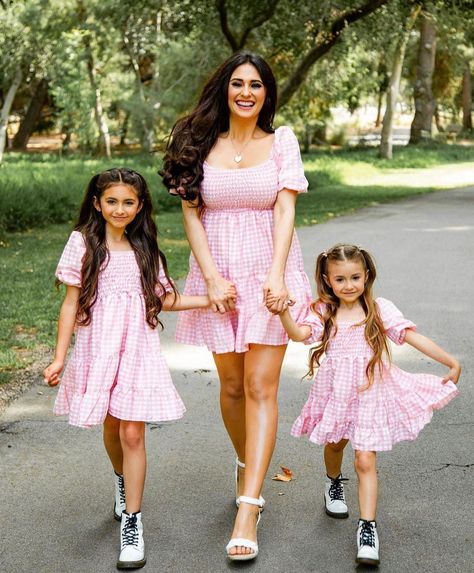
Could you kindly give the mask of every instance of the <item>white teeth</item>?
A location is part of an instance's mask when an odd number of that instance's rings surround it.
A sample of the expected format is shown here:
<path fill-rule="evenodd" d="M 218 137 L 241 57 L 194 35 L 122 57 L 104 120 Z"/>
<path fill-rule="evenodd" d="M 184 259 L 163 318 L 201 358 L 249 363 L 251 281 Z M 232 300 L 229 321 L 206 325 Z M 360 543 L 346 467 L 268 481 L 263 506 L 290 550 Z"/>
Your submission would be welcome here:
<path fill-rule="evenodd" d="M 249 102 L 237 101 L 237 105 L 244 107 L 253 107 L 254 103 L 253 102 Z"/>

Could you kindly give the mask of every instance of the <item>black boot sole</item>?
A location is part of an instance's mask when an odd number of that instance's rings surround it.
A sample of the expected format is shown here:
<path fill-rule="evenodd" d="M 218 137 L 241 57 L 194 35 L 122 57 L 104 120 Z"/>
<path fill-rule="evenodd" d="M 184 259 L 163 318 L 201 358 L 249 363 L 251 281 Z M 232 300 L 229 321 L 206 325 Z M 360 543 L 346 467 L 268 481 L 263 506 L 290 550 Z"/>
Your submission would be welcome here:
<path fill-rule="evenodd" d="M 345 519 L 349 517 L 349 514 L 347 513 L 333 513 L 326 509 L 325 507 L 325 513 L 329 516 L 336 519 Z"/>
<path fill-rule="evenodd" d="M 361 565 L 365 565 L 374 567 L 378 567 L 380 563 L 380 560 L 376 560 L 365 558 L 356 558 L 356 563 L 357 563 Z"/>
<path fill-rule="evenodd" d="M 118 561 L 116 565 L 117 569 L 123 570 L 127 569 L 129 570 L 142 568 L 146 563 L 146 558 L 143 559 L 143 560 L 131 562 L 124 562 Z"/>

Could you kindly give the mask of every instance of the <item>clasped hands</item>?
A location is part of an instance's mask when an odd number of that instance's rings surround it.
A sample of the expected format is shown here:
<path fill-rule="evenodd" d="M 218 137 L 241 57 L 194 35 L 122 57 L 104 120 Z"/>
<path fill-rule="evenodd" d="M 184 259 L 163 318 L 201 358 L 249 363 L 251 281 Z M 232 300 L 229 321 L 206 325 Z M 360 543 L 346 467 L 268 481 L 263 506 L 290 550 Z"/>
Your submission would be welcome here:
<path fill-rule="evenodd" d="M 214 312 L 224 313 L 235 309 L 237 298 L 237 291 L 235 285 L 231 282 L 219 276 L 211 279 L 207 281 L 208 294 L 211 308 Z M 270 275 L 266 280 L 263 287 L 263 302 L 271 313 L 277 315 L 283 312 L 294 303 L 289 294 L 285 284 L 283 278 L 275 278 Z"/>
<path fill-rule="evenodd" d="M 263 290 L 264 298 L 264 302 L 267 308 L 267 310 L 273 314 L 278 315 L 286 311 L 288 307 L 292 306 L 296 303 L 289 294 L 285 284 L 284 284 L 283 280 L 280 285 L 276 286 L 265 284 Z"/>

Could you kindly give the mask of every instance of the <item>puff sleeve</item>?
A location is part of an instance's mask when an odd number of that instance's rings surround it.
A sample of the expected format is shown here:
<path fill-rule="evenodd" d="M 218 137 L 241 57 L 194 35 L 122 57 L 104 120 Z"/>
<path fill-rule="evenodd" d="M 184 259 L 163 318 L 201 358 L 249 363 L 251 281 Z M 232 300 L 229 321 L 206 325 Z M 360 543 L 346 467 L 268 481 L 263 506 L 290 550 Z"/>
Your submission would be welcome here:
<path fill-rule="evenodd" d="M 400 345 L 404 343 L 405 335 L 407 329 L 416 330 L 416 325 L 412 322 L 404 317 L 400 310 L 389 300 L 380 297 L 375 300 L 387 335 L 395 344 Z"/>
<path fill-rule="evenodd" d="M 82 262 L 86 249 L 83 235 L 77 231 L 73 231 L 71 234 L 62 254 L 56 270 L 55 275 L 60 282 L 66 285 L 78 287 L 81 287 L 81 278 Z"/>
<path fill-rule="evenodd" d="M 278 190 L 287 189 L 296 191 L 300 193 L 306 192 L 308 188 L 308 182 L 305 176 L 300 151 L 298 140 L 292 130 L 286 126 L 282 126 L 276 130 L 275 135 L 276 159 L 278 170 Z"/>
<path fill-rule="evenodd" d="M 305 341 L 304 339 L 304 344 L 310 345 L 321 341 L 323 335 L 324 329 L 323 323 L 318 315 L 314 313 L 310 308 L 304 318 L 298 322 L 298 326 L 309 326 L 311 329 L 311 333 L 309 337 Z"/>
<path fill-rule="evenodd" d="M 168 293 L 173 292 L 173 288 L 169 279 L 166 277 L 163 266 L 162 262 L 160 259 L 159 272 L 159 285 L 157 285 L 156 292 L 159 297 L 165 296 Z"/>

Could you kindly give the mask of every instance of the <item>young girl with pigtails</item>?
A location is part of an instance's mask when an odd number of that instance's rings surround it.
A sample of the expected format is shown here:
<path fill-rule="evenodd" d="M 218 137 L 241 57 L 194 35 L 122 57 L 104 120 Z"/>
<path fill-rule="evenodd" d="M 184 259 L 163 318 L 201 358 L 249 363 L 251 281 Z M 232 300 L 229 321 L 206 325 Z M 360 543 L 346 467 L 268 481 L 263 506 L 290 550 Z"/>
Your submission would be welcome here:
<path fill-rule="evenodd" d="M 57 282 L 66 285 L 66 294 L 60 311 L 56 349 L 53 362 L 44 370 L 45 381 L 51 386 L 57 385 L 62 378 L 54 409 L 55 414 L 69 414 L 69 424 L 86 428 L 102 423 L 104 445 L 115 473 L 114 518 L 121 521 L 119 569 L 141 568 L 146 562 L 141 511 L 146 469 L 145 422 L 171 421 L 182 417 L 185 408 L 172 382 L 169 370 L 161 351 L 158 329 L 161 310 L 179 310 L 208 307 L 208 296 L 180 296 L 168 276 L 166 260 L 157 243 L 157 230 L 152 214 L 151 196 L 144 178 L 131 169 L 115 168 L 94 176 L 89 184 L 82 204 L 78 221 L 63 252 L 56 271 Z M 63 373 L 68 348 L 74 331 L 76 331 L 74 351 Z"/>
<path fill-rule="evenodd" d="M 341 469 L 344 449 L 349 440 L 355 452 L 355 470 L 358 477 L 358 490 L 360 517 L 357 532 L 357 563 L 379 565 L 379 543 L 376 522 L 376 512 L 378 487 L 376 457 L 378 451 L 390 450 L 395 443 L 404 440 L 414 440 L 431 418 L 434 410 L 442 408 L 458 393 L 456 387 L 461 371 L 458 361 L 431 340 L 417 332 L 414 323 L 404 317 L 394 304 L 385 298 L 373 298 L 372 287 L 376 277 L 376 269 L 371 255 L 361 247 L 345 244 L 339 244 L 318 256 L 315 276 L 318 298 L 310 305 L 306 318 L 296 324 L 286 306 L 269 297 L 266 305 L 275 313 L 279 313 L 282 324 L 291 339 L 316 345 L 311 353 L 309 375 L 316 375 L 307 401 L 291 430 L 293 436 L 307 435 L 311 441 L 324 446 L 324 459 L 327 473 L 324 497 L 326 514 L 334 518 L 348 518 Z M 450 369 L 443 378 L 429 374 L 410 374 L 391 363 L 388 339 L 399 345 L 405 343 Z"/>

